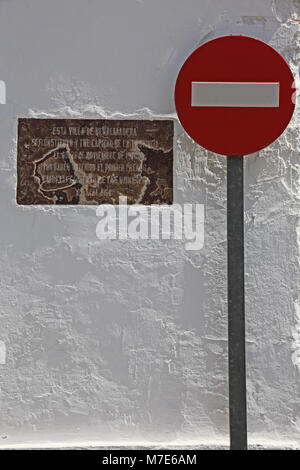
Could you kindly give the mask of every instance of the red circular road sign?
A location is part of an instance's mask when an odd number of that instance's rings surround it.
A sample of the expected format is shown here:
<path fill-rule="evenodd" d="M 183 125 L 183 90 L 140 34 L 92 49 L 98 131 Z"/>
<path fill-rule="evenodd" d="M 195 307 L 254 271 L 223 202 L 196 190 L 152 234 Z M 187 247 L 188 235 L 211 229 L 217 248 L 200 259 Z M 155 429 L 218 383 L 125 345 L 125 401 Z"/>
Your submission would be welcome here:
<path fill-rule="evenodd" d="M 185 130 L 198 144 L 211 151 L 224 155 L 245 155 L 259 151 L 277 139 L 289 123 L 295 107 L 295 82 L 289 66 L 278 52 L 265 43 L 252 37 L 231 35 L 217 38 L 202 45 L 191 54 L 183 65 L 177 78 L 175 89 L 175 101 L 178 117 Z"/>

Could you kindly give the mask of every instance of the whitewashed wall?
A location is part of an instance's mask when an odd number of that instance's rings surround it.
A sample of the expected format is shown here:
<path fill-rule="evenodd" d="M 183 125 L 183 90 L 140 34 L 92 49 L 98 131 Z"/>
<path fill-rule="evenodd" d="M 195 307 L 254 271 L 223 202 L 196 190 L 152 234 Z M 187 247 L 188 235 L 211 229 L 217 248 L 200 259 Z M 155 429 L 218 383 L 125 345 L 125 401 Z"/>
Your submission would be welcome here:
<path fill-rule="evenodd" d="M 16 172 L 16 125 L 18 117 L 103 117 L 120 116 L 141 117 L 174 115 L 173 95 L 174 83 L 180 67 L 190 52 L 203 42 L 219 35 L 235 33 L 249 35 L 265 40 L 283 54 L 297 76 L 300 51 L 300 1 L 293 0 L 0 0 L 0 79 L 6 83 L 6 104 L 0 104 L 0 253 L 1 267 L 0 284 L 0 445 L 7 446 L 22 443 L 36 445 L 54 442 L 77 444 L 85 442 L 120 443 L 219 445 L 228 443 L 226 257 L 226 224 L 225 159 L 206 152 L 192 142 L 177 122 L 175 144 L 175 202 L 204 202 L 206 209 L 205 248 L 198 252 L 187 252 L 180 241 L 155 242 L 99 241 L 95 234 L 97 219 L 94 207 L 23 208 L 15 204 Z M 267 150 L 248 157 L 246 165 L 246 256 L 248 405 L 250 442 L 265 445 L 297 445 L 300 441 L 300 300 L 299 292 L 300 196 L 299 110 L 283 136 Z"/>

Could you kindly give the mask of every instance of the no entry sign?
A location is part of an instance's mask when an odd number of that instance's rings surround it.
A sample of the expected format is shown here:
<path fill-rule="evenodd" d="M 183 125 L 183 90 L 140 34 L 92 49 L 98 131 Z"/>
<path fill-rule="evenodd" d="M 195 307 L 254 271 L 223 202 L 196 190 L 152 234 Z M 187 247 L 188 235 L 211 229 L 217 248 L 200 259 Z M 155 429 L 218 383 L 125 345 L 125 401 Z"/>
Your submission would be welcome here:
<path fill-rule="evenodd" d="M 218 38 L 203 44 L 190 55 L 180 70 L 175 86 L 175 105 L 180 122 L 186 131 L 198 144 L 211 151 L 224 155 L 245 155 L 259 151 L 274 141 L 284 130 L 290 121 L 295 105 L 295 89 L 293 75 L 288 65 L 278 52 L 262 41 L 250 37 L 233 35 Z"/>
<path fill-rule="evenodd" d="M 260 150 L 274 141 L 284 131 L 290 120 L 295 107 L 295 89 L 293 75 L 285 60 L 270 46 L 254 38 L 243 36 L 226 36 L 215 39 L 204 44 L 191 54 L 182 67 L 177 78 L 175 93 L 175 103 L 178 116 L 185 130 L 198 144 L 211 151 L 228 156 L 227 161 L 227 212 L 228 334 L 229 392 L 230 433 L 231 449 L 247 449 L 247 442 L 246 370 L 245 351 L 245 306 L 244 283 L 244 227 L 243 156 Z"/>

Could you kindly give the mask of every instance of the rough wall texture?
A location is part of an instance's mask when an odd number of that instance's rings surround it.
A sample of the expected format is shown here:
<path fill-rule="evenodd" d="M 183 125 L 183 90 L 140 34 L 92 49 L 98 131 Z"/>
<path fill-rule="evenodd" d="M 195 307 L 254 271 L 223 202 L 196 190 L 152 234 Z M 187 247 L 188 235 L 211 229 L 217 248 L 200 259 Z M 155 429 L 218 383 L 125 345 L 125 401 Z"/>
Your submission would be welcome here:
<path fill-rule="evenodd" d="M 283 54 L 297 76 L 300 51 L 300 0 L 188 0 L 184 2 L 177 0 L 1 0 L 0 5 L 0 36 L 1 78 L 7 85 L 7 104 L 0 106 L 0 202 L 1 219 L 0 252 L 1 265 L 0 318 L 0 444 L 59 442 L 79 443 L 83 441 L 198 444 L 228 443 L 226 257 L 226 219 L 225 158 L 207 153 L 189 139 L 176 120 L 172 95 L 176 76 L 187 55 L 202 42 L 219 35 L 234 33 L 251 35 L 267 41 Z M 205 204 L 205 246 L 200 252 L 188 252 L 180 241 L 101 241 L 96 238 L 96 207 L 62 208 L 20 207 L 15 204 L 16 170 L 16 118 L 27 117 L 174 117 L 176 126 L 174 175 L 175 202 L 199 202 Z M 300 220 L 299 109 L 289 127 L 279 140 L 263 152 L 246 158 L 246 259 L 248 402 L 250 442 L 296 445 L 300 436 L 300 325 L 299 274 Z"/>

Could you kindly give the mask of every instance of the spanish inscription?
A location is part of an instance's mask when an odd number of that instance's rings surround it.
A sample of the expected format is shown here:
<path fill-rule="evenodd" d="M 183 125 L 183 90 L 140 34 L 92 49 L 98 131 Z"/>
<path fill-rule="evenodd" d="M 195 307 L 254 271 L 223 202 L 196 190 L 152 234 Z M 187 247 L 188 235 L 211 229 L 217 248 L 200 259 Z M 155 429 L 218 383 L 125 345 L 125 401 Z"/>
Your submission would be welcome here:
<path fill-rule="evenodd" d="M 84 204 L 119 204 L 119 197 L 127 197 L 127 204 L 173 204 L 173 120 L 112 120 L 68 119 L 41 119 L 21 118 L 18 123 L 18 166 L 17 203 L 24 205 L 47 204 Z"/>

